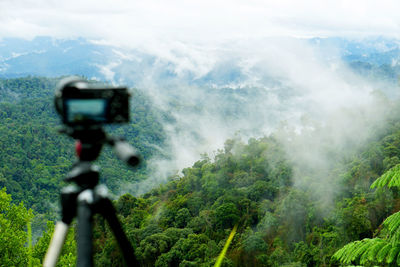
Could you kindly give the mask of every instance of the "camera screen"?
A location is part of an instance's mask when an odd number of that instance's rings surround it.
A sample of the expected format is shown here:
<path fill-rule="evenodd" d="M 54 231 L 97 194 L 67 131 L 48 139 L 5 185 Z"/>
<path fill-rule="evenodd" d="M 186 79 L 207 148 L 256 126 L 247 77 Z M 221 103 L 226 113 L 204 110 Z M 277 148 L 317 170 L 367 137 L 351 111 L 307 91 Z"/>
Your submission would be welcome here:
<path fill-rule="evenodd" d="M 65 99 L 64 105 L 65 105 L 66 118 L 68 123 L 78 123 L 95 122 L 99 122 L 99 123 L 107 121 L 107 106 L 108 102 L 107 99 Z"/>

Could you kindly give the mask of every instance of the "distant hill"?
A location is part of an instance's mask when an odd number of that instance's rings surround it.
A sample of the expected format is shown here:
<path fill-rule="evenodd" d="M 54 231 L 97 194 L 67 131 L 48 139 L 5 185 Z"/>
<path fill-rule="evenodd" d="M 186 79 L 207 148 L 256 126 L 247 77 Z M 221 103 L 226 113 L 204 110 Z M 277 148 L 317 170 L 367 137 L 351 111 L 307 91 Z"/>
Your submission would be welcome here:
<path fill-rule="evenodd" d="M 377 37 L 373 38 L 358 40 L 351 40 L 343 38 L 315 38 L 308 40 L 312 45 L 325 51 L 332 49 L 336 50 L 338 56 L 352 68 L 356 72 L 365 77 L 369 77 L 373 79 L 383 79 L 393 83 L 398 83 L 400 71 L 400 40 Z"/>
<path fill-rule="evenodd" d="M 87 77 L 95 76 L 99 78 L 99 69 L 97 65 L 105 64 L 112 53 L 108 48 L 92 44 L 88 41 L 83 39 L 69 40 L 57 40 L 47 37 L 39 37 L 30 41 L 19 39 L 5 39 L 0 42 L 0 77 L 9 78 L 31 75 L 51 77 L 65 75 L 83 75 Z"/>
<path fill-rule="evenodd" d="M 175 60 L 162 58 L 157 55 L 134 49 L 130 50 L 104 45 L 82 38 L 66 40 L 47 37 L 38 37 L 32 40 L 28 40 L 11 38 L 0 40 L 0 78 L 7 78 L 22 77 L 30 75 L 37 76 L 54 77 L 64 75 L 81 75 L 89 78 L 128 83 L 133 86 L 142 85 L 150 73 L 153 81 L 163 82 L 167 83 L 176 78 L 189 80 L 193 84 L 201 86 L 209 85 L 226 86 L 239 82 L 246 77 L 246 71 L 238 60 L 234 58 L 217 63 L 210 69 L 199 76 L 191 70 L 185 71 L 185 75 L 180 75 L 181 68 Z M 398 65 L 400 58 L 400 41 L 395 39 L 389 39 L 378 37 L 373 39 L 353 40 L 341 38 L 314 38 L 306 40 L 314 49 L 319 49 L 327 55 L 327 61 L 337 56 L 349 64 L 352 68 L 365 74 L 380 73 L 389 77 L 393 80 L 400 72 Z M 176 52 L 175 58 L 185 57 Z M 335 55 L 331 53 L 332 49 L 336 51 Z"/>

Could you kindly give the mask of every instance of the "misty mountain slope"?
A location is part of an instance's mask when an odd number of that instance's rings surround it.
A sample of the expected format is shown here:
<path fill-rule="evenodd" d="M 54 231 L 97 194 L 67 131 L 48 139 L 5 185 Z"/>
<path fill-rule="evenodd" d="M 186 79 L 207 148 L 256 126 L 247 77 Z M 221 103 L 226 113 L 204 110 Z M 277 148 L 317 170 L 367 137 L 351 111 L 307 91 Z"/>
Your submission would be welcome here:
<path fill-rule="evenodd" d="M 377 76 L 375 81 L 358 74 L 340 60 L 324 60 L 311 48 L 302 44 L 298 46 L 287 45 L 279 47 L 279 43 L 272 43 L 266 49 L 246 58 L 244 54 L 236 64 L 245 64 L 246 74 L 234 83 L 224 84 L 224 78 L 207 81 L 207 86 L 188 82 L 190 75 L 182 72 L 182 76 L 164 83 L 160 81 L 149 81 L 142 85 L 154 101 L 157 107 L 170 114 L 164 125 L 171 148 L 172 158 L 166 162 L 158 162 L 161 173 L 173 173 L 189 166 L 198 159 L 198 155 L 205 153 L 212 155 L 223 146 L 225 140 L 239 136 L 246 140 L 252 137 L 260 137 L 286 127 L 298 133 L 305 129 L 327 124 L 332 120 L 335 122 L 330 131 L 338 136 L 335 141 L 342 148 L 347 142 L 353 143 L 354 136 L 360 136 L 359 141 L 364 142 L 368 137 L 368 125 L 370 120 L 372 124 L 380 120 L 381 104 L 376 103 L 375 95 L 383 94 L 393 99 L 398 96 L 398 84 L 386 81 L 383 76 Z M 155 179 L 151 183 L 151 178 L 132 192 L 146 192 L 140 188 L 150 189 L 152 184 L 157 184 L 163 179 Z M 361 111 L 353 111 L 357 109 L 362 106 Z"/>
<path fill-rule="evenodd" d="M 50 42 L 45 37 L 43 46 L 49 49 L 42 52 L 33 47 L 26 56 L 22 46 L 17 54 L 2 58 L 2 75 L 24 75 L 32 62 L 48 56 L 62 62 L 63 56 L 71 57 L 71 61 L 65 60 L 66 65 L 51 64 L 53 73 L 45 68 L 37 70 L 52 75 L 59 71 L 96 77 L 116 84 L 135 85 L 132 104 L 132 123 L 124 127 L 109 127 L 113 133 L 126 136 L 144 154 L 146 166 L 134 173 L 125 169 L 107 149 L 100 160 L 103 180 L 115 195 L 129 192 L 116 203 L 142 264 L 166 266 L 180 263 L 213 264 L 231 228 L 239 222 L 239 230 L 228 256 L 227 264 L 258 266 L 302 262 L 310 266 L 331 264 L 330 257 L 338 247 L 349 241 L 371 236 L 383 219 L 395 209 L 398 198 L 396 192 L 369 192 L 369 184 L 386 169 L 398 162 L 398 107 L 394 100 L 399 87 L 395 81 L 395 63 L 387 69 L 377 61 L 361 63 L 373 65 L 371 72 L 354 71 L 361 68 L 343 60 L 348 53 L 328 53 L 325 46 L 319 50 L 301 41 L 271 40 L 258 50 L 254 50 L 251 42 L 230 45 L 214 52 L 204 48 L 188 49 L 181 43 L 178 49 L 154 55 L 148 51 L 129 50 L 96 44 L 83 40 L 83 54 L 79 54 L 80 40 Z M 2 148 L 1 152 L 0 186 L 6 186 L 16 201 L 24 200 L 27 205 L 42 213 L 53 211 L 59 183 L 73 162 L 72 144 L 65 145 L 66 137 L 55 135 L 53 129 L 59 121 L 52 109 L 52 87 L 57 79 L 27 77 L 1 80 L 0 91 Z M 100 237 L 96 258 L 100 266 L 120 261 L 109 232 L 100 225 L 96 235 Z M 98 58 L 91 51 L 98 46 L 102 47 Z M 384 73 L 374 70 L 375 66 L 383 69 Z M 371 55 L 377 51 L 371 48 Z"/>
<path fill-rule="evenodd" d="M 151 99 L 152 106 L 139 107 L 132 115 L 133 120 L 144 118 L 154 110 L 161 111 L 155 117 L 157 132 L 165 133 L 165 147 L 156 146 L 161 137 L 152 137 L 151 131 L 140 125 L 141 136 L 153 150 L 164 156 L 152 158 L 148 163 L 151 178 L 142 184 L 121 185 L 121 192 L 142 193 L 184 168 L 193 164 L 203 152 L 211 154 L 223 146 L 225 140 L 239 136 L 245 139 L 262 136 L 286 125 L 300 132 L 306 120 L 323 124 L 338 110 L 371 102 L 371 91 L 380 90 L 390 97 L 396 97 L 398 86 L 394 81 L 395 66 L 380 72 L 373 68 L 381 68 L 377 64 L 387 64 L 390 54 L 394 60 L 398 41 L 382 38 L 368 41 L 362 40 L 358 41 L 336 38 L 302 40 L 293 38 L 285 39 L 267 39 L 230 43 L 216 49 L 179 43 L 170 51 L 163 46 L 157 51 L 116 47 L 83 39 L 61 40 L 42 37 L 27 41 L 16 39 L 5 39 L 0 42 L 1 69 L 0 75 L 7 76 L 30 74 L 55 75 L 78 74 L 114 83 L 137 87 L 140 101 L 140 93 Z M 364 53 L 369 61 L 361 64 L 373 64 L 372 70 L 365 71 L 357 62 L 346 63 L 346 57 L 361 60 Z M 376 55 L 383 54 L 381 61 L 373 60 Z M 152 114 L 146 123 L 152 124 Z M 2 93 L 9 98 L 13 93 Z M 135 139 L 135 143 L 141 144 L 141 140 Z M 389 74 L 392 79 L 384 81 Z"/>
<path fill-rule="evenodd" d="M 142 193 L 184 168 L 192 165 L 202 153 L 212 153 L 223 146 L 225 140 L 239 135 L 245 139 L 262 136 L 285 124 L 300 130 L 304 120 L 324 123 L 336 110 L 369 102 L 373 91 L 380 90 L 392 98 L 398 96 L 397 69 L 396 65 L 398 42 L 392 39 L 379 38 L 367 40 L 352 40 L 340 38 L 288 39 L 277 39 L 271 38 L 228 43 L 214 49 L 206 47 L 177 43 L 170 47 L 160 45 L 158 50 L 122 48 L 82 39 L 60 40 L 43 37 L 27 41 L 16 39 L 5 39 L 1 41 L 0 52 L 2 64 L 0 75 L 7 76 L 31 74 L 38 74 L 46 76 L 75 74 L 123 85 L 133 86 L 151 100 L 153 107 L 162 113 L 157 119 L 168 141 L 166 146 L 156 148 L 160 154 L 168 155 L 168 159 L 156 157 L 148 162 L 152 177 L 146 183 L 120 187 L 122 191 L 128 190 L 132 193 Z M 136 117 L 142 118 L 146 111 Z"/>
<path fill-rule="evenodd" d="M 386 216 L 398 209 L 399 196 L 397 190 L 370 190 L 369 185 L 383 173 L 399 162 L 399 140 L 400 136 L 399 103 L 385 100 L 384 121 L 379 128 L 371 125 L 369 139 L 343 152 L 347 145 L 337 146 L 335 134 L 330 134 L 336 122 L 298 133 L 283 129 L 270 136 L 244 142 L 238 139 L 225 141 L 224 149 L 218 151 L 213 159 L 204 154 L 191 168 L 185 168 L 180 176 L 171 177 L 168 183 L 157 187 L 140 197 L 134 197 L 128 194 L 124 195 L 117 201 L 116 206 L 121 215 L 129 236 L 136 249 L 136 255 L 143 266 L 177 266 L 183 263 L 208 266 L 214 264 L 233 226 L 237 224 L 238 229 L 224 261 L 229 266 L 282 266 L 286 265 L 313 266 L 338 266 L 331 258 L 334 252 L 349 241 L 372 236 Z M 97 242 L 96 257 L 98 265 L 121 262 L 116 252 L 116 244 L 111 241 Z M 106 240 L 112 234 L 101 225 L 97 230 L 100 240 Z M 303 157 L 314 154 L 313 161 Z M 359 137 L 355 135 L 350 144 Z M 317 148 L 322 150 L 324 154 L 318 153 Z M 331 163 L 323 167 L 322 162 Z M 292 150 L 286 149 L 290 143 Z M 316 142 L 322 142 L 318 148 Z M 317 160 L 322 155 L 326 158 Z"/>

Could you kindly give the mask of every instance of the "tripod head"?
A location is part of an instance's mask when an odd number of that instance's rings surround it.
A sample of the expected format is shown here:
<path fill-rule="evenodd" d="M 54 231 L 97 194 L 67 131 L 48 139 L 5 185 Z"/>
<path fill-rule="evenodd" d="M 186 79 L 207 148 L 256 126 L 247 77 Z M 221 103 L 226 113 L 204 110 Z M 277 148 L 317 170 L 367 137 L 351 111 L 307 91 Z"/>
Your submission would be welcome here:
<path fill-rule="evenodd" d="M 114 137 L 107 135 L 101 126 L 93 126 L 89 127 L 66 127 L 61 129 L 60 132 L 68 135 L 76 140 L 76 152 L 78 157 L 80 161 L 93 161 L 97 159 L 99 155 L 104 144 L 110 145 L 112 147 L 118 158 L 130 166 L 133 167 L 137 166 L 140 162 L 140 157 L 135 149 L 131 146 L 126 141 L 123 137 Z"/>
<path fill-rule="evenodd" d="M 72 169 L 67 175 L 65 179 L 68 182 L 74 182 L 84 188 L 92 188 L 97 185 L 99 178 L 99 171 L 97 166 L 91 164 L 91 162 L 97 159 L 101 152 L 101 150 L 104 144 L 112 146 L 114 152 L 116 153 L 117 157 L 131 167 L 137 166 L 140 162 L 140 158 L 135 149 L 126 142 L 124 138 L 108 136 L 105 132 L 102 127 L 97 125 L 98 126 L 84 127 L 69 127 L 63 128 L 60 132 L 68 135 L 76 140 L 76 145 L 75 147 L 77 156 L 79 160 L 75 164 Z"/>

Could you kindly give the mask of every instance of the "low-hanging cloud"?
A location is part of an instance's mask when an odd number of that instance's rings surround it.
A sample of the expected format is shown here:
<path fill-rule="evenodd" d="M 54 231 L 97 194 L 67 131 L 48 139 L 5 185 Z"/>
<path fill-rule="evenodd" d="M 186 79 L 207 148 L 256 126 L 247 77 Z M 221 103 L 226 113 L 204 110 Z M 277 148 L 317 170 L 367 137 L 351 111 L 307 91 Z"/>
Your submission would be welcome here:
<path fill-rule="evenodd" d="M 326 149 L 337 149 L 336 153 L 345 156 L 348 151 L 357 148 L 370 137 L 369 127 L 376 126 L 384 114 L 379 108 L 372 94 L 378 87 L 354 73 L 341 61 L 340 54 L 335 55 L 330 48 L 327 52 L 312 46 L 306 39 L 284 38 L 265 38 L 265 39 L 227 43 L 211 50 L 206 60 L 196 60 L 199 54 L 207 52 L 203 46 L 198 52 L 195 47 L 168 51 L 165 57 L 161 56 L 146 60 L 125 61 L 114 71 L 125 75 L 117 75 L 118 82 L 132 82 L 151 97 L 155 107 L 169 114 L 172 119 L 164 122 L 164 129 L 167 133 L 169 147 L 165 154 L 172 155 L 169 159 L 154 159 L 149 163 L 155 172 L 149 179 L 141 183 L 132 185 L 130 193 L 142 193 L 200 159 L 201 154 L 206 153 L 212 156 L 218 149 L 222 149 L 226 139 L 240 137 L 244 139 L 277 133 L 279 128 L 284 124 L 297 136 L 295 141 L 285 139 L 284 133 L 280 138 L 294 162 L 298 158 L 304 168 L 298 168 L 295 174 L 295 184 L 300 185 L 304 183 L 302 177 L 311 175 L 303 172 L 307 169 L 325 178 L 332 165 Z M 316 187 L 332 189 L 328 195 L 325 191 L 325 202 L 329 202 L 338 189 L 330 178 L 312 181 Z M 141 75 L 135 74 L 137 64 L 141 65 L 143 71 Z"/>

